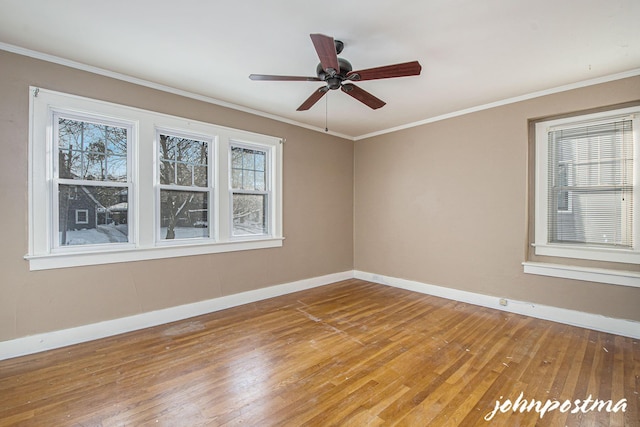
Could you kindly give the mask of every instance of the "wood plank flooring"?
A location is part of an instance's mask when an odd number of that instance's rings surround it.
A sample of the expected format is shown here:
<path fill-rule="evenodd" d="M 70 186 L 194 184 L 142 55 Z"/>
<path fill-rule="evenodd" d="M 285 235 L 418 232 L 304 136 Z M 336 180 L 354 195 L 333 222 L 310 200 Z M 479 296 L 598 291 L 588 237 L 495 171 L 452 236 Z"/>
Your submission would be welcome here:
<path fill-rule="evenodd" d="M 0 362 L 0 426 L 42 426 L 396 426 L 640 426 L 640 343 L 633 339 L 540 320 L 397 289 L 354 279 L 136 332 Z M 512 410 L 520 392 L 527 401 L 569 403 L 570 408 L 549 410 L 542 415 L 531 405 L 531 411 Z M 572 402 L 590 397 L 616 405 L 624 398 L 625 411 L 590 410 Z M 502 407 L 487 421 L 498 401 Z M 518 408 L 526 409 L 521 399 Z"/>

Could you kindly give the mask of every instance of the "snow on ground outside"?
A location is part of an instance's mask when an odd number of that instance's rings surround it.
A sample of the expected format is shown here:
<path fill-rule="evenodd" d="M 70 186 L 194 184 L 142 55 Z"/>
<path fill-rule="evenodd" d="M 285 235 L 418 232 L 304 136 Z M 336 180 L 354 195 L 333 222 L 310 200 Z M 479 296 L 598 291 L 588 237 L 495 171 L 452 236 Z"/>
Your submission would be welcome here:
<path fill-rule="evenodd" d="M 95 229 L 72 230 L 67 230 L 67 240 L 66 245 L 86 245 L 116 243 L 124 243 L 128 242 L 127 234 L 129 228 L 125 225 L 110 225 L 98 225 Z M 175 227 L 175 239 L 208 238 L 208 228 L 192 227 Z M 255 235 L 264 234 L 264 230 L 262 224 L 247 226 L 235 224 L 236 231 L 241 231 L 246 235 Z M 161 238 L 164 239 L 167 231 L 167 227 L 162 227 L 160 231 Z M 60 233 L 60 239 L 61 240 L 62 233 Z"/>

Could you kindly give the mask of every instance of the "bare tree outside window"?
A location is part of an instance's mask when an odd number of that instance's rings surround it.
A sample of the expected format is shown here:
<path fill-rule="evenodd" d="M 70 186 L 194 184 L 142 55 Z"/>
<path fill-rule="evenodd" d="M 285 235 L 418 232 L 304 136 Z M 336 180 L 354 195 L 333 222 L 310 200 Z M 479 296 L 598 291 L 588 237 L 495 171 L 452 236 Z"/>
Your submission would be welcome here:
<path fill-rule="evenodd" d="M 161 238 L 165 240 L 180 238 L 204 238 L 209 236 L 208 223 L 209 186 L 208 169 L 208 158 L 209 142 L 183 137 L 159 134 L 160 199 Z"/>

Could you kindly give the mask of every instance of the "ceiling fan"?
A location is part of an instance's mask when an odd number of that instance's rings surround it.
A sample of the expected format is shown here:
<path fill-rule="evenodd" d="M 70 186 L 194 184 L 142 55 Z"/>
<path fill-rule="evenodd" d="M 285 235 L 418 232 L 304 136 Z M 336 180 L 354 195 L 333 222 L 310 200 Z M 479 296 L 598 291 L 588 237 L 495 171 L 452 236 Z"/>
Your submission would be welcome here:
<path fill-rule="evenodd" d="M 335 40 L 331 37 L 321 34 L 311 34 L 310 36 L 320 60 L 316 70 L 317 77 L 290 76 L 255 74 L 250 74 L 249 79 L 257 81 L 321 81 L 327 84 L 319 88 L 297 108 L 297 111 L 308 110 L 330 90 L 340 90 L 373 109 L 382 108 L 386 103 L 357 86 L 352 82 L 419 75 L 421 71 L 421 65 L 416 61 L 353 71 L 352 66 L 348 61 L 337 56 L 342 52 L 344 45 L 341 41 Z"/>

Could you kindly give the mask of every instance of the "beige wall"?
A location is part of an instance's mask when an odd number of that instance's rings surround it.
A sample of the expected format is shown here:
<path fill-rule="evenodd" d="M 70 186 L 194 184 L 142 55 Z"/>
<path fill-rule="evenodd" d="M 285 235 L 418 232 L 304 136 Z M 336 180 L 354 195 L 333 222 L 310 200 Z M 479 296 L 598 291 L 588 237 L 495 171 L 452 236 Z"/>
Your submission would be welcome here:
<path fill-rule="evenodd" d="M 0 341 L 97 322 L 302 279 L 351 270 L 353 265 L 353 142 L 252 115 L 73 69 L 6 52 L 0 51 L 0 185 L 2 240 L 0 248 Z M 24 256 L 27 252 L 27 165 L 28 143 L 28 85 L 55 90 L 285 138 L 283 214 L 285 242 L 280 248 L 86 267 L 30 272 Z"/>
<path fill-rule="evenodd" d="M 640 76 L 627 79 L 551 95 L 470 114 L 356 142 L 355 149 L 355 269 L 364 271 L 467 291 L 633 320 L 640 321 L 640 288 L 618 286 L 524 274 L 521 263 L 527 258 L 528 212 L 528 120 L 640 99 Z M 627 269 L 640 270 L 638 265 L 626 265 Z"/>
<path fill-rule="evenodd" d="M 527 123 L 529 119 L 640 99 L 640 78 L 628 79 L 512 104 L 358 142 L 352 142 L 283 123 L 46 62 L 0 51 L 0 188 L 2 239 L 0 246 L 0 341 L 107 320 L 317 276 L 355 269 L 452 288 L 640 321 L 640 289 L 525 275 L 520 264 L 527 257 Z M 27 252 L 27 154 L 29 85 L 70 93 L 286 138 L 284 157 L 284 232 L 286 239 L 282 248 L 44 271 L 30 272 L 23 257 Z"/>

